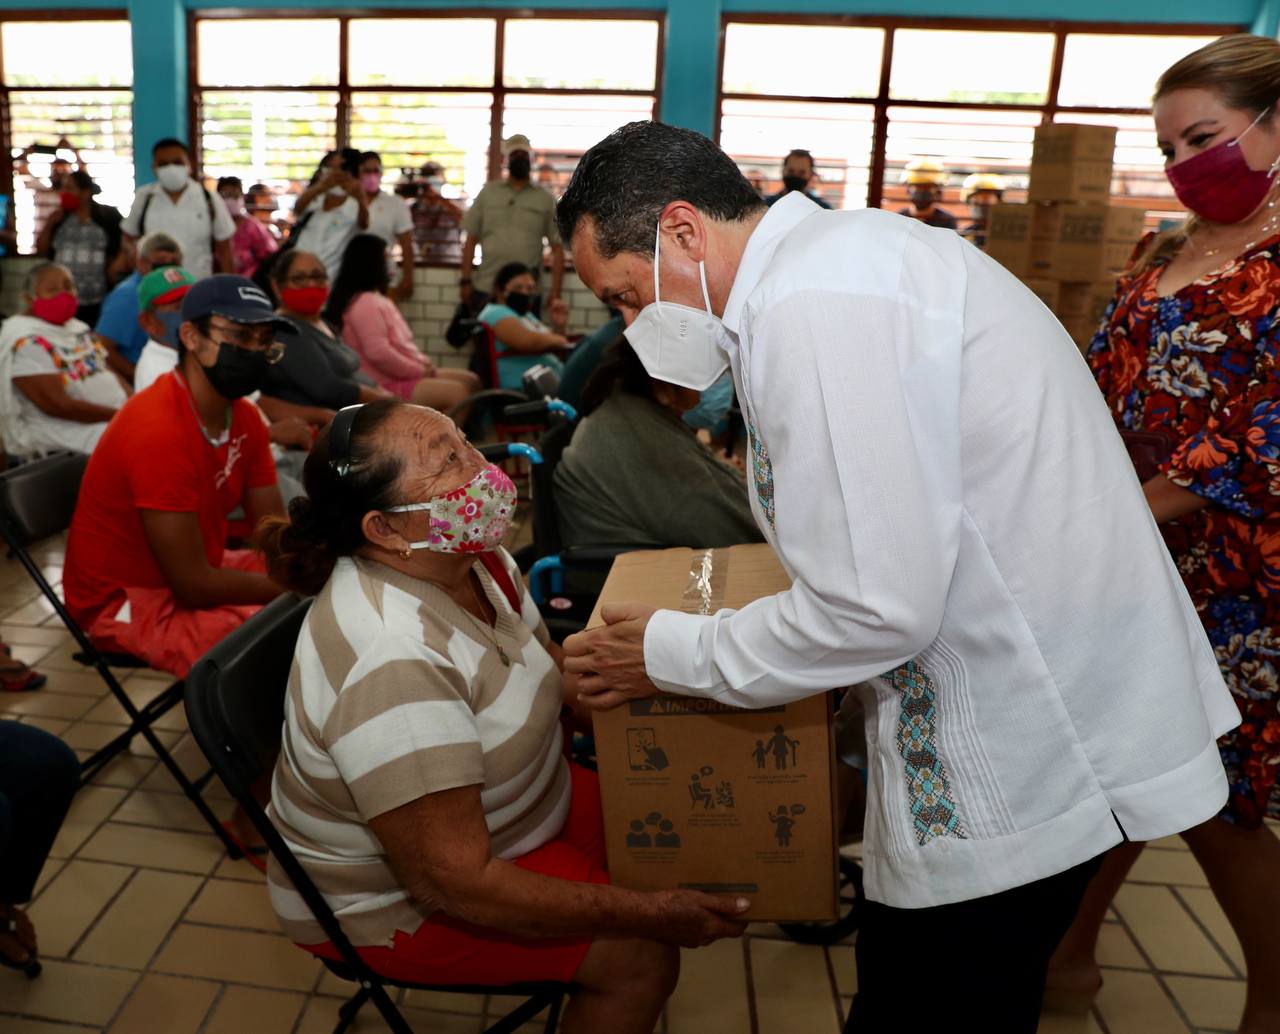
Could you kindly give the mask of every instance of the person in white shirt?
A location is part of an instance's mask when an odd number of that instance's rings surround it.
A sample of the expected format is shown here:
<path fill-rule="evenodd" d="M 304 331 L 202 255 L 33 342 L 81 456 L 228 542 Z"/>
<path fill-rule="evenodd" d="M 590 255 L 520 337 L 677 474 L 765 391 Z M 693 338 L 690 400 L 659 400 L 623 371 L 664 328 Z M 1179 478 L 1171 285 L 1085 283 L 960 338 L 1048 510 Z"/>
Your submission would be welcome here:
<path fill-rule="evenodd" d="M 191 178 L 188 148 L 182 141 L 167 137 L 154 145 L 152 166 L 158 181 L 143 186 L 137 191 L 129 214 L 122 223 L 123 232 L 131 245 L 149 232 L 163 231 L 177 241 L 181 248 L 186 268 L 199 280 L 218 272 L 235 273 L 235 261 L 231 246 L 235 225 L 222 198 Z M 131 254 L 120 258 L 122 272 L 133 262 Z"/>
<path fill-rule="evenodd" d="M 383 170 L 378 152 L 368 151 L 360 154 L 358 171 L 369 212 L 367 232 L 379 236 L 386 244 L 389 263 L 393 247 L 398 243 L 400 251 L 400 273 L 390 292 L 391 299 L 398 302 L 412 297 L 415 256 L 413 236 L 414 225 L 407 201 L 381 189 Z"/>
<path fill-rule="evenodd" d="M 370 212 L 366 195 L 361 185 L 358 173 L 358 153 L 350 148 L 331 152 L 322 159 L 309 187 L 299 196 L 294 209 L 297 219 L 294 230 L 295 248 L 315 254 L 324 265 L 332 282 L 337 279 L 346 246 L 355 234 L 367 230 L 370 224 Z"/>
<path fill-rule="evenodd" d="M 79 301 L 71 273 L 61 264 L 47 262 L 34 265 L 27 275 L 23 290 L 25 312 L 6 319 L 0 327 L 0 435 L 6 452 L 27 459 L 60 450 L 91 453 L 113 416 L 129 397 L 126 385 L 108 365 L 106 351 L 97 341 L 88 325 L 74 317 Z"/>
<path fill-rule="evenodd" d="M 925 997 L 949 1016 L 971 1013 L 1000 1034 L 1036 1031 L 1048 962 L 1104 853 L 1122 841 L 1160 838 L 1212 820 L 1228 794 L 1215 739 L 1240 718 L 1089 369 L 1063 328 L 1023 285 L 957 235 L 879 210 L 827 212 L 797 192 L 766 208 L 732 161 L 704 136 L 643 121 L 618 129 L 584 155 L 557 212 L 582 280 L 630 323 L 625 333 L 653 378 L 702 389 L 730 365 L 751 442 L 751 502 L 757 523 L 795 581 L 788 592 L 705 617 L 624 603 L 604 608 L 604 626 L 566 640 L 567 664 L 587 701 L 604 708 L 664 689 L 755 709 L 849 685 L 865 714 L 865 757 L 869 780 L 864 850 L 866 903 L 857 944 L 859 991 L 846 1030 L 892 1030 Z"/>

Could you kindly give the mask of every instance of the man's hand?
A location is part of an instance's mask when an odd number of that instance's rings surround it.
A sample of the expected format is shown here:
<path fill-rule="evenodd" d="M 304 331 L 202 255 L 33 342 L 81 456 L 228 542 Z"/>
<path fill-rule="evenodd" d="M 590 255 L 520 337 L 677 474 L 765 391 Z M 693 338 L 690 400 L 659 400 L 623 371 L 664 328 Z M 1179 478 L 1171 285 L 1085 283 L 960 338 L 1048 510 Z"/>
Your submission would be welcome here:
<path fill-rule="evenodd" d="M 654 893 L 660 904 L 661 925 L 649 933 L 657 940 L 682 947 L 693 948 L 705 946 L 721 938 L 742 936 L 747 923 L 741 918 L 751 905 L 747 898 L 711 894 L 690 890 L 673 890 Z"/>
<path fill-rule="evenodd" d="M 649 697 L 658 691 L 645 672 L 644 640 L 647 624 L 657 608 L 643 604 L 626 602 L 606 605 L 600 613 L 606 625 L 568 637 L 564 644 L 566 675 L 579 676 L 578 685 L 583 703 L 594 710 L 606 710 L 620 705 L 628 700 Z"/>

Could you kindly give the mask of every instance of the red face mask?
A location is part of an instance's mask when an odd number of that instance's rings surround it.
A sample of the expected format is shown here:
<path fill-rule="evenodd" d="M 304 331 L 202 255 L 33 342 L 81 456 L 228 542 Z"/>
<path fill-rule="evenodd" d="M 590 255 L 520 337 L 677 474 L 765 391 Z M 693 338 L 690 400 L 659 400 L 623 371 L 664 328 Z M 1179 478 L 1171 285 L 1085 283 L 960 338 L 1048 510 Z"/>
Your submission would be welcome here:
<path fill-rule="evenodd" d="M 284 287 L 281 292 L 281 299 L 285 307 L 304 316 L 314 316 L 319 314 L 324 306 L 329 294 L 329 288 L 325 286 L 309 286 L 305 287 Z"/>
<path fill-rule="evenodd" d="M 60 205 L 63 210 L 69 212 L 75 211 L 80 207 L 81 199 L 80 195 L 76 193 L 63 191 L 60 195 Z"/>
<path fill-rule="evenodd" d="M 1259 208 L 1272 188 L 1276 162 L 1267 170 L 1254 170 L 1247 163 L 1238 142 L 1266 115 L 1266 110 L 1246 131 L 1234 140 L 1217 145 L 1166 169 L 1166 174 L 1180 202 L 1201 217 L 1214 223 L 1230 224 L 1239 223 Z"/>
<path fill-rule="evenodd" d="M 38 297 L 32 300 L 31 311 L 33 316 L 55 325 L 63 325 L 75 316 L 78 306 L 78 299 L 76 295 L 65 291 L 51 297 Z"/>

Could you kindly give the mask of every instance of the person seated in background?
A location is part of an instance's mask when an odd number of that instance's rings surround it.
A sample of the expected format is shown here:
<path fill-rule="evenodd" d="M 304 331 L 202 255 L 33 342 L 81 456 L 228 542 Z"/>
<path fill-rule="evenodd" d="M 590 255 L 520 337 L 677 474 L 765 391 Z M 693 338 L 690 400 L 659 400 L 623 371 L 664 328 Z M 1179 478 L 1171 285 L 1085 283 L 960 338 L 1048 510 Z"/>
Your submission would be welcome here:
<path fill-rule="evenodd" d="M 597 329 L 584 337 L 574 345 L 573 350 L 563 362 L 557 397 L 579 410 L 581 404 L 582 392 L 602 360 L 607 348 L 622 339 L 624 324 L 622 315 L 616 310 L 610 309 L 610 318 Z"/>
<path fill-rule="evenodd" d="M 387 394 L 360 372 L 360 357 L 346 344 L 339 332 L 321 315 L 329 295 L 329 275 L 319 257 L 298 247 L 282 252 L 271 270 L 279 313 L 292 327 L 280 337 L 287 346 L 284 357 L 269 370 L 263 389 L 264 400 L 278 400 L 299 408 L 295 411 L 318 429 L 328 423 L 336 410 L 355 403 L 372 401 Z"/>
<path fill-rule="evenodd" d="M 304 471 L 308 499 L 293 503 L 288 521 L 269 522 L 260 538 L 273 578 L 295 591 L 317 595 L 299 636 L 285 708 L 283 741 L 272 786 L 272 818 L 368 965 L 384 977 L 442 985 L 550 980 L 573 983 L 563 1022 L 564 1031 L 651 1034 L 678 977 L 678 945 L 695 946 L 742 933 L 747 900 L 686 890 L 639 892 L 608 885 L 598 777 L 565 757 L 561 713 L 576 704 L 576 690 L 561 678 L 562 652 L 554 645 L 510 555 L 501 548 L 516 508 L 515 485 L 468 444 L 453 422 L 438 412 L 391 399 L 343 411 L 318 439 Z M 275 861 L 268 867 L 271 901 L 287 937 L 322 958 L 339 957 Z"/>
<path fill-rule="evenodd" d="M 529 266 L 514 261 L 500 268 L 494 279 L 492 296 L 476 317 L 493 332 L 499 382 L 495 387 L 520 391 L 523 373 L 535 364 L 547 365 L 559 375 L 564 365 L 558 357 L 547 353 L 549 349 L 566 347 L 569 343 L 566 335 L 569 306 L 560 298 L 549 303 L 550 328 L 530 312 L 530 308 L 536 291 L 536 282 Z"/>
<path fill-rule="evenodd" d="M 962 186 L 962 199 L 968 206 L 971 222 L 959 232 L 978 247 L 985 248 L 987 232 L 993 207 L 1002 202 L 1006 185 L 1003 177 L 992 173 L 973 173 L 965 179 Z"/>
<path fill-rule="evenodd" d="M 268 366 L 280 356 L 275 333 L 283 324 L 260 291 L 244 278 L 224 273 L 195 283 L 183 298 L 179 334 L 183 350 L 178 366 L 132 399 L 113 422 L 87 466 L 69 534 L 63 582 L 68 609 L 101 649 L 135 655 L 155 669 L 183 678 L 197 658 L 281 591 L 265 574 L 258 553 L 226 550 L 228 513 L 241 506 L 254 525 L 263 517 L 284 513 L 264 422 L 245 396 L 261 387 Z"/>
<path fill-rule="evenodd" d="M 313 253 L 324 263 L 331 282 L 336 279 L 347 243 L 357 233 L 369 229 L 370 215 L 366 195 L 359 178 L 359 152 L 349 148 L 330 152 L 323 158 L 312 178 L 311 185 L 298 197 L 294 210 L 296 221 L 293 233 L 297 248 Z"/>
<path fill-rule="evenodd" d="M 114 264 L 122 248 L 121 214 L 115 208 L 99 204 L 94 198 L 101 190 L 86 171 L 75 171 L 67 174 L 61 182 L 60 205 L 49 217 L 38 237 L 35 251 L 39 256 L 62 264 L 69 269 L 77 286 L 79 306 L 75 317 L 92 327 L 98 320 L 102 305 L 110 286 L 108 271 Z"/>
<path fill-rule="evenodd" d="M 263 260 L 277 251 L 279 246 L 276 239 L 259 220 L 248 214 L 241 181 L 238 177 L 231 176 L 218 179 L 217 189 L 235 225 L 235 232 L 231 241 L 237 275 L 252 278 Z"/>
<path fill-rule="evenodd" d="M 347 246 L 341 272 L 329 296 L 324 315 L 330 325 L 341 326 L 343 340 L 360 358 L 360 368 L 381 388 L 402 399 L 448 411 L 482 388 L 479 377 L 470 370 L 439 368 L 418 347 L 412 329 L 390 297 L 390 283 L 384 239 L 372 234 L 357 234 Z M 459 423 L 465 422 L 465 415 L 458 414 Z"/>
<path fill-rule="evenodd" d="M 613 545 L 712 548 L 764 540 L 752 515 L 743 473 L 702 445 L 681 417 L 700 403 L 700 392 L 651 379 L 631 346 L 624 339 L 611 348 L 583 393 L 581 410 L 584 415 L 556 469 L 553 481 L 561 534 L 566 546 Z"/>
<path fill-rule="evenodd" d="M 7 318 L 0 326 L 0 435 L 8 454 L 28 458 L 59 450 L 92 453 L 110 421 L 129 396 L 128 386 L 108 365 L 106 352 L 87 325 L 74 316 L 78 306 L 76 286 L 69 271 L 61 264 L 44 262 L 29 269 L 23 289 L 24 313 Z"/>
<path fill-rule="evenodd" d="M 36 976 L 41 971 L 35 928 L 25 910 L 19 907 L 33 899 L 36 884 L 80 784 L 80 762 L 73 750 L 52 734 L 34 726 L 0 718 L 0 964 Z"/>
<path fill-rule="evenodd" d="M 278 244 L 284 240 L 285 234 L 278 221 L 279 204 L 270 187 L 262 183 L 256 183 L 247 188 L 245 192 L 246 208 L 249 215 L 258 221 Z"/>
<path fill-rule="evenodd" d="M 183 258 L 180 246 L 171 236 L 161 231 L 144 236 L 138 244 L 134 272 L 120 281 L 105 297 L 94 331 L 107 353 L 109 366 L 129 382 L 133 382 L 136 364 L 147 341 L 146 332 L 140 327 L 137 290 L 143 276 L 157 268 L 182 264 Z"/>

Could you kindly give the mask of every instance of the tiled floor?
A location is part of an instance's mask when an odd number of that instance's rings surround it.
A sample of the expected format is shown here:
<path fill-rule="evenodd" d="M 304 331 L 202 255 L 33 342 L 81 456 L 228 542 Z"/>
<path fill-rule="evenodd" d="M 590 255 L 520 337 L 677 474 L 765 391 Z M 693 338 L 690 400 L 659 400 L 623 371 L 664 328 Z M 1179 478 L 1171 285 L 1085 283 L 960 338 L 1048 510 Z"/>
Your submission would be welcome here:
<path fill-rule="evenodd" d="M 278 1034 L 321 1034 L 332 1029 L 345 987 L 277 932 L 261 877 L 246 862 L 230 862 L 156 761 L 141 750 L 116 761 L 78 795 L 31 910 L 41 938 L 46 971 L 35 981 L 0 969 L 0 1031 L 4 1034 Z M 1118 899 L 1101 944 L 1107 980 L 1092 1017 L 1045 1017 L 1041 1034 L 1144 1034 L 1233 1030 L 1242 1007 L 1244 988 L 1241 952 L 1195 861 L 1177 839 L 1156 844 L 1144 854 Z M 855 986 L 852 945 L 824 949 L 789 942 L 773 927 L 758 927 L 744 939 L 685 954 L 683 978 L 664 1019 L 666 1034 L 835 1034 Z M 51 676 L 47 688 L 32 695 L 0 695 L 0 711 L 48 729 L 85 754 L 117 733 L 124 715 L 95 678 L 70 659 L 69 638 L 14 562 L 0 562 L 0 638 Z M 406 1009 L 417 1029 L 444 1034 L 474 1034 L 503 1004 L 478 998 L 408 994 Z M 201 761 L 178 713 L 161 721 L 161 737 L 194 773 Z M 138 703 L 150 698 L 167 684 L 157 673 L 135 672 L 123 684 Z M 58 577 L 62 546 L 51 542 L 38 551 L 48 573 Z M 366 1007 L 356 1031 L 384 1030 L 373 1009 Z M 215 809 L 228 814 L 231 802 L 214 790 Z"/>

